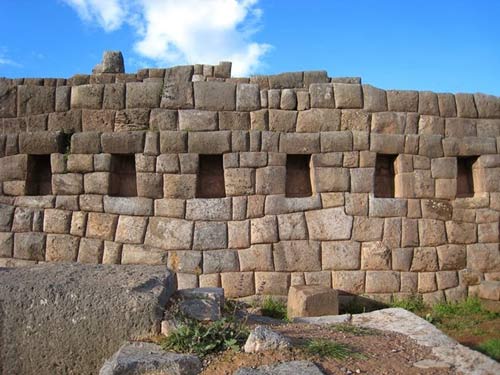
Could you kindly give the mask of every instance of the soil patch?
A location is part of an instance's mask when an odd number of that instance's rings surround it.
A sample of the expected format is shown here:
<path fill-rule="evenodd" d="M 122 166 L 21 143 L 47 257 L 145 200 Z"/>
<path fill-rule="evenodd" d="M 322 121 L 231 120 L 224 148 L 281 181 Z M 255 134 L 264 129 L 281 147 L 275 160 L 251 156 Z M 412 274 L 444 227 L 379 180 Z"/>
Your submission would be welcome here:
<path fill-rule="evenodd" d="M 252 354 L 230 351 L 205 358 L 203 375 L 219 375 L 232 374 L 241 367 L 255 367 L 279 362 L 308 359 L 313 361 L 322 368 L 325 374 L 400 374 L 457 374 L 454 369 L 422 369 L 413 367 L 413 363 L 425 359 L 435 359 L 429 348 L 422 347 L 403 335 L 384 331 L 372 330 L 368 332 L 351 332 L 343 330 L 339 331 L 332 326 L 322 325 L 294 324 L 272 325 L 272 329 L 290 338 L 295 347 L 290 350 L 274 351 Z M 354 351 L 354 355 L 344 360 L 338 360 L 311 355 L 299 347 L 307 342 L 315 339 L 326 339 L 347 345 Z"/>

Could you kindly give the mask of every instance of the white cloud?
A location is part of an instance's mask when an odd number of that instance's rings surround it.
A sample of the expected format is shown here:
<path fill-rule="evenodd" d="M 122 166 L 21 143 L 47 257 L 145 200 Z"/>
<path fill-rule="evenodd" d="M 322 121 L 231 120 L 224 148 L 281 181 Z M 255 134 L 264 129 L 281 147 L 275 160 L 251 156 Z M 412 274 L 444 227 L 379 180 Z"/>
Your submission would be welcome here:
<path fill-rule="evenodd" d="M 94 0 L 63 0 L 75 9 L 83 20 L 97 23 L 106 31 L 117 30 L 125 21 L 134 28 L 138 39 L 133 48 L 141 57 L 151 59 L 158 65 L 191 63 L 203 63 L 214 64 L 224 60 L 233 62 L 233 75 L 247 75 L 255 71 L 261 63 L 262 58 L 272 46 L 252 41 L 262 12 L 257 6 L 257 0 Z"/>
<path fill-rule="evenodd" d="M 123 1 L 117 0 L 62 0 L 75 9 L 83 20 L 87 22 L 96 22 L 106 31 L 112 31 L 118 29 L 126 20 L 127 9 Z"/>
<path fill-rule="evenodd" d="M 14 61 L 6 56 L 7 50 L 5 47 L 0 47 L 0 65 L 7 65 L 15 67 L 21 67 L 21 64 L 18 63 Z"/>

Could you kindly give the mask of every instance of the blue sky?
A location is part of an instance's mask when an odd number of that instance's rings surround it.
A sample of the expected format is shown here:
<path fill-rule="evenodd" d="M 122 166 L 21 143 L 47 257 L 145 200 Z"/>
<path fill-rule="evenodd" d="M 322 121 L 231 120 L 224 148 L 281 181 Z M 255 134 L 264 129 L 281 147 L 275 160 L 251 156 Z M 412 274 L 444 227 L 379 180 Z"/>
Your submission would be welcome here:
<path fill-rule="evenodd" d="M 142 67 L 167 66 L 189 63 L 215 63 L 220 60 L 233 59 L 234 72 L 244 74 L 269 74 L 287 71 L 324 69 L 332 76 L 362 76 L 363 82 L 386 88 L 429 90 L 440 92 L 483 92 L 500 96 L 500 0 L 445 0 L 423 1 L 345 0 L 79 0 L 0 0 L 0 76 L 15 77 L 68 77 L 76 73 L 89 73 L 106 49 L 121 50 L 124 54 L 127 72 L 133 72 Z"/>

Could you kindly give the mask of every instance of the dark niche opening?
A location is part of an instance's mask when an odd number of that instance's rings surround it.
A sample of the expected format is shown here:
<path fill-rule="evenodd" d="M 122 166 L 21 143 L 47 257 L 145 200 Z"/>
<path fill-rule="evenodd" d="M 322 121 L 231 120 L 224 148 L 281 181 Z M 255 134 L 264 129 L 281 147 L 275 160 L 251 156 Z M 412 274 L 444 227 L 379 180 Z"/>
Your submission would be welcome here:
<path fill-rule="evenodd" d="M 124 197 L 132 197 L 137 196 L 136 171 L 135 162 L 135 154 L 113 154 L 111 160 L 111 170 L 109 192 L 109 196 Z"/>
<path fill-rule="evenodd" d="M 199 155 L 199 172 L 197 182 L 197 186 L 196 197 L 201 198 L 218 198 L 225 197 L 225 187 L 224 178 L 223 159 L 222 155 Z"/>
<path fill-rule="evenodd" d="M 286 188 L 285 192 L 287 197 L 308 197 L 312 195 L 312 192 L 310 176 L 310 155 L 291 154 L 287 155 L 286 170 Z"/>
<path fill-rule="evenodd" d="M 26 182 L 26 195 L 52 195 L 52 177 L 51 168 L 50 155 L 28 155 L 27 177 Z"/>
<path fill-rule="evenodd" d="M 375 197 L 388 198 L 393 198 L 395 195 L 395 174 L 394 165 L 397 155 L 383 154 L 377 154 L 376 159 L 375 175 L 374 188 L 374 193 Z"/>
<path fill-rule="evenodd" d="M 474 186 L 473 173 L 472 171 L 474 163 L 477 161 L 478 156 L 472 156 L 468 157 L 457 157 L 457 192 L 456 197 L 462 198 L 465 197 L 474 197 Z"/>

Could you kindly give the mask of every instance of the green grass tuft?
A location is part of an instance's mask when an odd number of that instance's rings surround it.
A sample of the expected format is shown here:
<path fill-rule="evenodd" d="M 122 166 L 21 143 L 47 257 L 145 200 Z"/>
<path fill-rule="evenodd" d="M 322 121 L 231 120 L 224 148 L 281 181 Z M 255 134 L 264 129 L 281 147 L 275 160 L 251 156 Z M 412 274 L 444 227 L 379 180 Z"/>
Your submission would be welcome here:
<path fill-rule="evenodd" d="M 379 333 L 375 330 L 370 328 L 352 325 L 350 324 L 335 324 L 330 326 L 331 329 L 338 332 L 341 332 L 349 334 L 356 336 L 361 336 L 376 335 Z"/>
<path fill-rule="evenodd" d="M 411 312 L 416 313 L 423 312 L 426 308 L 426 306 L 422 299 L 422 297 L 418 295 L 414 295 L 404 299 L 395 299 L 390 305 L 390 307 L 397 307 L 405 309 Z"/>
<path fill-rule="evenodd" d="M 269 317 L 288 321 L 287 314 L 287 307 L 285 303 L 275 299 L 271 297 L 267 297 L 262 301 L 261 308 L 262 315 Z"/>
<path fill-rule="evenodd" d="M 500 339 L 498 338 L 494 338 L 496 339 L 491 339 L 484 342 L 480 344 L 475 349 L 483 353 L 496 360 L 496 361 L 500 361 Z"/>
<path fill-rule="evenodd" d="M 304 348 L 307 353 L 311 355 L 341 360 L 354 356 L 358 354 L 348 346 L 344 344 L 329 340 L 325 339 L 313 339 L 315 340 L 310 340 L 305 344 Z"/>

